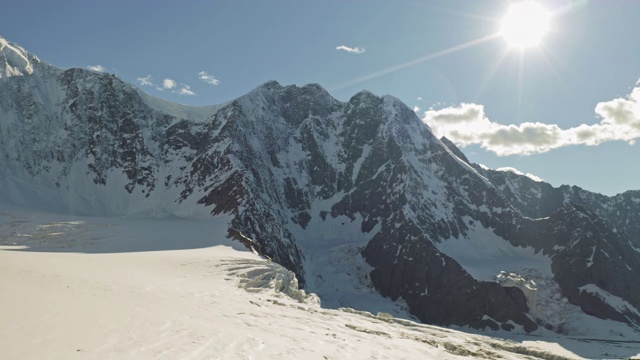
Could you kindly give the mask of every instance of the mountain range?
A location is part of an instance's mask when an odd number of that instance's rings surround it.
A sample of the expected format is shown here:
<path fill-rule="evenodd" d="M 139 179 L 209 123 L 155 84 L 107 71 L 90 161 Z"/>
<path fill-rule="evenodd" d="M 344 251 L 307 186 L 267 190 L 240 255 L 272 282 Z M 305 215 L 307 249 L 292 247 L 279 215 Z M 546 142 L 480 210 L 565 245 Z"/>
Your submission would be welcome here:
<path fill-rule="evenodd" d="M 228 103 L 206 107 L 188 107 L 152 97 L 114 75 L 76 68 L 62 70 L 46 63 L 24 49 L 0 37 L 0 201 L 81 215 L 201 218 L 231 216 L 228 236 L 292 271 L 304 289 L 317 293 L 326 306 L 346 307 L 363 301 L 368 286 L 420 321 L 437 325 L 532 332 L 542 328 L 566 334 L 579 332 L 584 316 L 615 321 L 640 330 L 640 191 L 630 191 L 610 197 L 569 186 L 556 187 L 515 172 L 493 170 L 472 162 L 447 138 L 437 138 L 428 126 L 397 98 L 361 91 L 345 102 L 337 100 L 319 85 L 283 86 L 273 80 Z"/>

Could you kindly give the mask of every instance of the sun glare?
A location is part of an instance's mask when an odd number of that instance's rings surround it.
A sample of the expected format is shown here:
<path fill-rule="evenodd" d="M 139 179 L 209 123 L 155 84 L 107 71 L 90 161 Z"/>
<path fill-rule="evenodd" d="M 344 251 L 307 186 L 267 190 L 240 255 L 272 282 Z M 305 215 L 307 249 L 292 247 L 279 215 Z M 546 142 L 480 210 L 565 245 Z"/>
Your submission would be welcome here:
<path fill-rule="evenodd" d="M 549 28 L 551 15 L 549 11 L 540 4 L 532 1 L 527 1 L 513 4 L 506 15 L 502 20 L 500 33 L 511 47 L 524 48 L 535 46 L 539 44 Z"/>

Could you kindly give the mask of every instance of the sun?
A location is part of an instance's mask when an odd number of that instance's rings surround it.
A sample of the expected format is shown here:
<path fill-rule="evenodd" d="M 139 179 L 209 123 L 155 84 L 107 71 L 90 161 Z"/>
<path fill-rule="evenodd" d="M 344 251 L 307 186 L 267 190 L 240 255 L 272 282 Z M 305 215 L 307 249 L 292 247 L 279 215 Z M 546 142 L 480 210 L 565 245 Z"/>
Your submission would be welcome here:
<path fill-rule="evenodd" d="M 533 1 L 513 3 L 501 23 L 500 35 L 502 35 L 510 46 L 522 49 L 539 45 L 542 39 L 549 29 L 550 25 L 551 14 L 545 7 L 538 3 Z"/>

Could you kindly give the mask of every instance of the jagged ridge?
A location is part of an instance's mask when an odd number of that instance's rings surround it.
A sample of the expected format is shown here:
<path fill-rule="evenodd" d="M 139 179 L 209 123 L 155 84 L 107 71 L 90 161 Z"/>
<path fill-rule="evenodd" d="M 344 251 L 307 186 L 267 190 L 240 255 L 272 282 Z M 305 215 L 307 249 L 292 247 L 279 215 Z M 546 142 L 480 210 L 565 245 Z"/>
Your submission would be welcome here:
<path fill-rule="evenodd" d="M 218 107 L 191 109 L 155 100 L 110 74 L 99 74 L 80 69 L 60 70 L 40 62 L 33 72 L 12 72 L 13 77 L 0 79 L 0 151 L 0 182 L 5 200 L 87 214 L 206 216 L 225 214 L 232 216 L 230 235 L 246 240 L 258 250 L 295 272 L 302 283 L 314 287 L 323 274 L 306 272 L 315 251 L 350 244 L 361 247 L 364 258 L 372 266 L 371 281 L 382 295 L 406 301 L 412 314 L 429 323 L 510 329 L 518 325 L 531 332 L 546 320 L 533 317 L 522 290 L 474 277 L 472 271 L 454 255 L 439 250 L 450 239 L 476 240 L 477 229 L 488 229 L 507 247 L 528 247 L 549 258 L 554 278 L 569 302 L 596 316 L 639 325 L 640 291 L 632 279 L 640 268 L 637 245 L 638 217 L 627 211 L 624 225 L 615 211 L 635 209 L 637 192 L 608 198 L 569 188 L 553 189 L 546 183 L 528 182 L 514 174 L 492 171 L 470 165 L 464 154 L 446 139 L 438 140 L 411 110 L 392 96 L 378 97 L 364 90 L 345 102 L 337 101 L 318 85 L 284 86 L 270 81 L 232 102 Z M 611 295 L 630 303 L 630 308 L 614 308 L 601 295 Z M 320 236 L 324 232 L 338 234 L 332 238 Z M 623 275 L 611 280 L 611 271 Z M 570 202 L 592 204 L 583 208 Z"/>

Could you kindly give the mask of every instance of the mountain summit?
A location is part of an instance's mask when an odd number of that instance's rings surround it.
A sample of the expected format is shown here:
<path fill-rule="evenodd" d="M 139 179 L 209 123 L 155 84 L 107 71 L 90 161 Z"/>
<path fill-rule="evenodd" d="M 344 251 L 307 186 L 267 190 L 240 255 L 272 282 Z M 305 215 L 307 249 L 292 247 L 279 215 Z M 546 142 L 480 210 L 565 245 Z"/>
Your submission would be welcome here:
<path fill-rule="evenodd" d="M 319 85 L 283 86 L 273 80 L 224 105 L 194 109 L 153 98 L 115 76 L 78 69 L 61 70 L 45 64 L 16 45 L 0 38 L 0 197 L 3 201 L 52 210 L 90 215 L 207 217 L 223 215 L 232 217 L 228 235 L 288 268 L 309 291 L 316 292 L 326 306 L 357 307 L 376 312 L 371 287 L 395 305 L 426 323 L 531 332 L 542 327 L 562 333 L 582 332 L 586 319 L 599 318 L 640 326 L 640 236 L 640 195 L 633 191 L 611 198 L 567 186 L 556 188 L 514 173 L 491 170 L 471 163 L 448 139 L 438 139 L 410 108 L 392 96 L 380 97 L 364 90 L 346 102 L 338 101 Z"/>
<path fill-rule="evenodd" d="M 35 56 L 30 54 L 19 45 L 11 43 L 2 37 L 0 35 L 0 78 L 4 78 L 14 76 L 19 76 L 27 74 L 32 74 L 34 70 L 34 64 L 40 63 L 40 60 Z"/>

